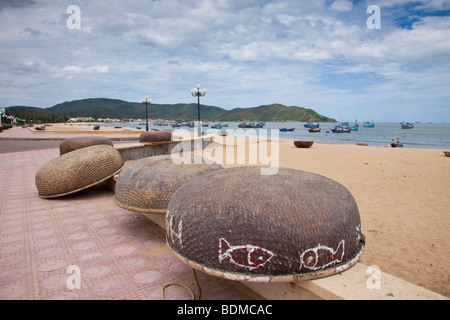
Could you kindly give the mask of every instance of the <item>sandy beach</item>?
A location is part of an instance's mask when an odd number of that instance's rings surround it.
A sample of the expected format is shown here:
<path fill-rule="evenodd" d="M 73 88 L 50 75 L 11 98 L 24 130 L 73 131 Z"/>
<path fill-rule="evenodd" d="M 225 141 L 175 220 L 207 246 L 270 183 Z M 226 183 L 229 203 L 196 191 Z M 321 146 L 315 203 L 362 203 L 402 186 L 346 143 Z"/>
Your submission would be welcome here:
<path fill-rule="evenodd" d="M 94 127 L 98 124 L 86 123 L 54 123 L 48 124 L 36 125 L 27 129 L 33 132 L 45 134 L 46 133 L 53 133 L 65 134 L 69 133 L 88 134 L 113 134 L 117 133 L 124 134 L 136 134 L 141 133 L 145 131 L 145 125 L 140 127 L 142 129 L 129 128 L 123 127 L 118 123 L 116 127 L 104 126 L 99 125 L 99 130 L 94 130 Z M 45 126 L 45 130 L 40 131 L 35 129 L 42 126 Z"/>
<path fill-rule="evenodd" d="M 358 205 L 362 221 L 362 229 L 366 238 L 367 246 L 361 261 L 367 265 L 378 265 L 382 271 L 398 277 L 446 296 L 450 298 L 450 251 L 447 245 L 450 241 L 450 198 L 448 194 L 450 183 L 448 176 L 450 169 L 450 159 L 445 156 L 442 150 L 373 147 L 327 144 L 315 144 L 309 149 L 300 149 L 293 147 L 292 141 L 282 141 L 280 145 L 280 166 L 298 169 L 323 175 L 335 180 L 348 188 L 355 198 Z"/>
<path fill-rule="evenodd" d="M 376 147 L 338 144 L 314 143 L 310 149 L 295 148 L 293 141 L 281 140 L 279 144 L 279 166 L 316 173 L 335 180 L 347 188 L 353 195 L 358 205 L 362 222 L 362 231 L 366 238 L 366 249 L 360 261 L 366 265 L 375 265 L 385 272 L 450 298 L 450 251 L 447 245 L 450 241 L 450 198 L 448 194 L 450 183 L 448 176 L 450 169 L 450 159 L 444 155 L 443 150 L 433 149 Z M 69 132 L 81 130 L 80 126 L 64 124 L 51 126 L 58 132 L 61 128 L 70 128 Z M 229 163 L 223 167 L 239 166 L 243 164 Z M 223 138 L 215 137 L 219 145 Z M 228 147 L 237 150 L 236 145 Z M 257 148 L 262 144 L 252 145 Z"/>

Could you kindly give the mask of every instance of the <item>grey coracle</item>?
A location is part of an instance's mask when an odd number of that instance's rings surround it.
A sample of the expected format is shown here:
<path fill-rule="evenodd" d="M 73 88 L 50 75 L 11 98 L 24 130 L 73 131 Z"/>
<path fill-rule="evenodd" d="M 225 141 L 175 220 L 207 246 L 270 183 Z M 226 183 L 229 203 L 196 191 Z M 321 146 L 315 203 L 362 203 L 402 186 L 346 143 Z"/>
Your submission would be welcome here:
<path fill-rule="evenodd" d="M 123 160 L 119 153 L 115 148 L 108 145 L 99 145 L 82 148 L 62 155 L 44 164 L 37 172 L 35 176 L 35 182 L 40 198 L 54 198 L 63 196 L 77 192 L 98 184 L 112 177 L 120 171 L 123 165 Z"/>
<path fill-rule="evenodd" d="M 173 254 L 193 268 L 212 275 L 233 280 L 259 282 L 288 282 L 300 280 L 308 280 L 332 275 L 348 269 L 359 261 L 365 246 L 358 207 L 353 197 L 347 189 L 331 179 L 315 174 L 281 167 L 276 175 L 260 175 L 260 167 L 247 166 L 231 168 L 207 173 L 193 178 L 177 189 L 169 204 L 166 216 L 166 241 Z"/>
<path fill-rule="evenodd" d="M 171 141 L 172 137 L 172 133 L 168 131 L 147 131 L 149 132 L 144 132 L 140 134 L 139 142 L 142 143 L 149 143 L 162 142 Z"/>
<path fill-rule="evenodd" d="M 171 155 L 160 155 L 137 160 L 126 166 L 117 177 L 114 201 L 118 206 L 131 211 L 146 213 L 161 214 L 165 214 L 170 200 L 177 188 L 190 179 L 195 176 L 210 171 L 224 170 L 222 166 L 218 164 L 208 164 L 202 161 L 202 157 L 198 156 L 191 156 L 187 163 L 178 163 L 173 161 Z"/>
<path fill-rule="evenodd" d="M 113 146 L 113 142 L 109 138 L 100 136 L 82 136 L 80 137 L 74 137 L 65 139 L 59 146 L 60 151 L 60 155 L 68 153 L 72 151 L 91 146 L 98 145 L 106 145 Z"/>

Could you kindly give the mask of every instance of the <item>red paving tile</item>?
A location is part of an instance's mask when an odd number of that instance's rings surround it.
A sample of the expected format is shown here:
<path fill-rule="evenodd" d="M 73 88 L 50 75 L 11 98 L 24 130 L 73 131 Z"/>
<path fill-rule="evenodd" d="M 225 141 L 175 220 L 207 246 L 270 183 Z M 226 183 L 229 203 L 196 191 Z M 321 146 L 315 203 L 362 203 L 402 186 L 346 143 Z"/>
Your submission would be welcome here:
<path fill-rule="evenodd" d="M 33 132 L 26 128 L 18 127 L 13 127 L 1 133 L 0 138 L 7 139 L 63 139 L 67 138 L 80 136 L 80 133 L 63 133 L 41 132 Z M 99 132 L 97 133 L 93 132 L 88 135 L 96 135 L 103 136 L 111 138 L 139 139 L 140 133 L 130 133 L 126 134 L 120 133 L 105 133 Z M 87 135 L 86 133 L 82 135 Z"/>
<path fill-rule="evenodd" d="M 40 166 L 59 155 L 58 149 L 31 151 L 0 154 L 0 299 L 8 300 L 55 299 L 131 299 L 136 300 L 161 299 L 162 287 L 172 283 L 182 283 L 197 292 L 192 270 L 172 255 L 166 245 L 164 231 L 143 215 L 119 208 L 113 202 L 113 193 L 105 184 L 62 198 L 47 200 L 39 198 L 34 180 L 35 174 Z M 261 298 L 238 282 L 213 277 L 197 271 L 198 280 L 202 290 L 202 300 L 244 300 Z M 177 287 L 170 287 L 166 292 L 166 299 L 190 299 L 190 293 Z"/>

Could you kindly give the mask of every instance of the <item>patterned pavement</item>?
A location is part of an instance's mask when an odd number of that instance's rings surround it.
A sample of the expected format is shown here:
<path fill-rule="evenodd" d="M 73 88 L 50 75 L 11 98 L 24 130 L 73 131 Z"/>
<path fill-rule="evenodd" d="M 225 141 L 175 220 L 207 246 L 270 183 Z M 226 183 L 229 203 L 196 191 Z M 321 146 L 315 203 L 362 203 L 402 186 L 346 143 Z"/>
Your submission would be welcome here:
<path fill-rule="evenodd" d="M 164 231 L 143 215 L 119 208 L 113 202 L 114 193 L 104 184 L 66 197 L 49 200 L 41 199 L 38 195 L 34 180 L 35 174 L 41 165 L 59 155 L 59 149 L 40 150 L 0 154 L 0 300 L 76 299 L 85 300 L 126 299 L 139 300 L 159 300 L 164 286 L 174 283 L 183 284 L 198 293 L 192 270 L 172 255 L 166 245 Z M 263 299 L 239 282 L 210 276 L 196 271 L 203 300 L 244 300 Z M 165 291 L 165 299 L 191 299 L 191 293 L 174 285 Z"/>
<path fill-rule="evenodd" d="M 140 134 L 138 133 L 115 133 L 93 132 L 88 133 L 90 134 L 72 133 L 56 133 L 49 131 L 40 131 L 34 132 L 26 128 L 20 127 L 13 127 L 5 131 L 0 134 L 0 139 L 56 139 L 60 139 L 60 140 L 72 137 L 76 137 L 82 135 L 105 136 L 114 139 L 139 140 Z"/>

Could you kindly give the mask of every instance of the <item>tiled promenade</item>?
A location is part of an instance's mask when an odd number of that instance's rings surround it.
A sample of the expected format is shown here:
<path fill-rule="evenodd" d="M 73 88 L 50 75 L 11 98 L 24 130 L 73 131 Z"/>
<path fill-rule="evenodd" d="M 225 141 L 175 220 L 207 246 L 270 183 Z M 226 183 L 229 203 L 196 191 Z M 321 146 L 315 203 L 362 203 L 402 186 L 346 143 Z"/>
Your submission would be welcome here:
<path fill-rule="evenodd" d="M 114 193 L 105 185 L 89 189 L 70 196 L 51 200 L 40 199 L 34 181 L 35 174 L 40 166 L 59 155 L 59 149 L 40 150 L 0 154 L 0 299 L 109 299 L 160 300 L 163 286 L 173 283 L 182 283 L 197 292 L 192 270 L 172 255 L 166 245 L 164 231 L 143 215 L 119 208 L 113 202 Z M 231 281 L 196 272 L 202 293 L 201 300 L 262 299 L 239 282 Z M 171 287 L 166 290 L 166 299 L 191 299 L 189 292 L 178 287 Z"/>
<path fill-rule="evenodd" d="M 1 133 L 0 134 L 0 139 L 9 139 L 7 138 L 16 139 L 63 139 L 83 135 L 87 134 L 73 133 L 63 133 L 65 134 L 58 133 L 52 133 L 51 131 L 45 132 L 33 132 L 26 128 L 18 127 L 14 127 Z M 128 133 L 124 134 L 116 133 L 103 133 L 100 131 L 90 131 L 88 135 L 100 135 L 105 136 L 109 138 L 116 139 L 121 138 L 128 139 L 132 139 L 139 140 L 140 134 Z"/>

